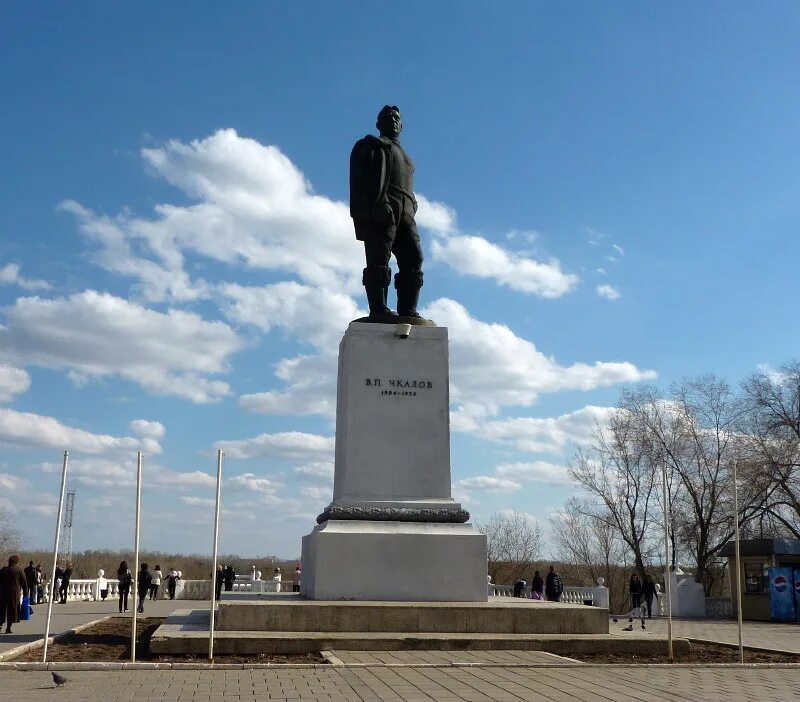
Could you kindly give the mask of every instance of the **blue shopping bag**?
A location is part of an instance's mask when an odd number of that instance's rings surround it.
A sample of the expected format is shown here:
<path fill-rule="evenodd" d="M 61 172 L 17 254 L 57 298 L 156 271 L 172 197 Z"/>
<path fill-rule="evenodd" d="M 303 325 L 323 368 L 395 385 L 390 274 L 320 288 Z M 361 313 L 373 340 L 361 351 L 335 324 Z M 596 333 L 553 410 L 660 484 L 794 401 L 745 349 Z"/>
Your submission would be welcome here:
<path fill-rule="evenodd" d="M 23 598 L 20 606 L 20 610 L 19 617 L 20 621 L 26 621 L 30 619 L 32 609 L 30 605 L 30 601 L 28 596 L 23 596 Z"/>

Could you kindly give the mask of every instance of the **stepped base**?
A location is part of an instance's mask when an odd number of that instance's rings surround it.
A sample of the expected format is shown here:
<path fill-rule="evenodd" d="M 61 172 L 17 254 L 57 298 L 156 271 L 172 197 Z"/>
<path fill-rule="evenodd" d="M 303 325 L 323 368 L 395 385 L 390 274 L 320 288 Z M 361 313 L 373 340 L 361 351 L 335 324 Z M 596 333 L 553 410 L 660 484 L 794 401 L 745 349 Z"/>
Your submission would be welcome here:
<path fill-rule="evenodd" d="M 608 634 L 608 610 L 597 607 L 492 596 L 488 602 L 375 602 L 315 601 L 288 595 L 264 600 L 223 600 L 218 606 L 217 631 L 296 632 L 358 632 L 415 634 L 425 633 L 477 634 L 481 633 L 504 634 Z"/>
<path fill-rule="evenodd" d="M 219 655 L 254 655 L 259 654 L 296 655 L 327 650 L 372 651 L 421 650 L 539 650 L 566 656 L 578 653 L 654 654 L 665 652 L 666 640 L 634 633 L 624 636 L 608 634 L 540 634 L 416 632 L 219 631 L 215 635 L 215 652 Z M 208 610 L 178 610 L 154 633 L 149 647 L 154 654 L 183 654 L 208 655 Z M 687 652 L 690 644 L 686 639 L 674 639 L 675 652 Z"/>

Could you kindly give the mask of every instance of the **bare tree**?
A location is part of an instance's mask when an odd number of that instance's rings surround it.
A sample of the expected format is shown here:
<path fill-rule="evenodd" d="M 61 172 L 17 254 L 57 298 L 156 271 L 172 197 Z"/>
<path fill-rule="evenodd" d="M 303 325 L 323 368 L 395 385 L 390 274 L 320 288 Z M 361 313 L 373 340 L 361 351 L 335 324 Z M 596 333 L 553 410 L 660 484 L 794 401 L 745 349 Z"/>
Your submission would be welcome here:
<path fill-rule="evenodd" d="M 13 526 L 14 522 L 8 509 L 4 507 L 0 507 L 0 555 L 2 555 L 4 562 L 11 553 L 19 549 L 21 541 L 21 533 Z"/>
<path fill-rule="evenodd" d="M 622 405 L 634 416 L 642 432 L 641 442 L 648 447 L 653 463 L 665 461 L 672 479 L 669 510 L 673 517 L 674 550 L 682 549 L 696 565 L 695 577 L 709 594 L 720 571 L 714 565 L 722 548 L 732 538 L 734 530 L 733 495 L 733 464 L 740 465 L 742 478 L 751 475 L 747 463 L 747 437 L 740 431 L 744 406 L 726 382 L 711 374 L 672 385 L 666 397 L 653 387 L 646 387 L 624 393 Z M 740 481 L 740 523 L 753 517 L 761 507 L 764 497 L 763 490 L 749 481 Z"/>
<path fill-rule="evenodd" d="M 574 503 L 578 512 L 605 525 L 616 532 L 630 553 L 636 569 L 643 578 L 646 565 L 654 551 L 655 544 L 650 533 L 653 507 L 656 503 L 656 468 L 644 444 L 635 417 L 620 407 L 610 415 L 607 426 L 597 426 L 590 445 L 586 450 L 578 448 L 569 469 L 569 473 L 582 487 L 589 498 L 583 503 Z"/>
<path fill-rule="evenodd" d="M 744 389 L 747 405 L 751 446 L 758 465 L 757 478 L 771 487 L 764 503 L 765 521 L 800 539 L 800 361 L 794 360 L 773 373 L 764 369 L 750 377 L 744 384 Z"/>
<path fill-rule="evenodd" d="M 619 560 L 620 539 L 615 529 L 611 527 L 609 519 L 601 519 L 594 515 L 590 506 L 584 500 L 574 497 L 569 499 L 560 513 L 551 518 L 551 528 L 554 541 L 558 549 L 558 556 L 565 561 L 581 567 L 586 571 L 588 579 L 592 584 L 596 583 L 598 577 L 605 577 L 606 583 L 610 581 L 612 568 Z"/>
<path fill-rule="evenodd" d="M 488 561 L 488 572 L 493 582 L 497 582 L 497 577 L 501 575 L 513 582 L 520 578 L 538 557 L 542 547 L 542 534 L 540 524 L 526 515 L 516 512 L 495 513 L 485 522 L 476 525 L 477 529 L 487 537 Z"/>

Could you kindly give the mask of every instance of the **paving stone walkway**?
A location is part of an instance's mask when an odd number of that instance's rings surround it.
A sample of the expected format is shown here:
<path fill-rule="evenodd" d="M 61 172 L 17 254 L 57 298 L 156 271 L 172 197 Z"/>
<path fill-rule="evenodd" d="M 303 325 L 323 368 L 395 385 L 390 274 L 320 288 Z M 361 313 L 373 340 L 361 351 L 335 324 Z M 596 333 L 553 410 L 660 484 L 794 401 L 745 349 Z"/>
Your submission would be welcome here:
<path fill-rule="evenodd" d="M 786 651 L 800 654 L 800 624 L 785 624 L 744 621 L 743 626 L 743 642 L 745 646 Z M 738 645 L 738 629 L 736 620 L 684 619 L 673 619 L 673 636 Z M 655 637 L 664 638 L 667 634 L 667 619 L 655 618 L 646 620 L 647 634 Z M 610 623 L 610 633 L 622 636 L 629 634 L 621 629 L 628 625 L 627 619 L 619 619 L 617 623 Z M 637 619 L 634 623 L 634 634 L 642 635 Z"/>
<path fill-rule="evenodd" d="M 0 671 L 0 700 L 28 702 L 52 699 L 60 702 L 136 700 L 140 702 L 193 702 L 279 700 L 362 702 L 407 702 L 430 701 L 453 702 L 578 701 L 651 702 L 686 700 L 709 702 L 731 702 L 754 699 L 778 699 L 786 702 L 800 699 L 800 673 L 797 669 L 733 668 L 650 668 L 581 666 L 572 668 L 388 668 L 384 667 L 229 670 L 70 672 L 68 684 L 56 692 L 48 672 Z"/>

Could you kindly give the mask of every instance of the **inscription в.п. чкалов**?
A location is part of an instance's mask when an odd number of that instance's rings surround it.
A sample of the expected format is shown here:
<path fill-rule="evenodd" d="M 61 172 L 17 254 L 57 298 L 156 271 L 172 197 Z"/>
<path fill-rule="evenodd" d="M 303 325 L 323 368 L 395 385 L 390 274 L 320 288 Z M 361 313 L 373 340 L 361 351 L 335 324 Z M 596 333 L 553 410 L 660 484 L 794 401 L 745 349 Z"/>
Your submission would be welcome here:
<path fill-rule="evenodd" d="M 397 378 L 386 380 L 379 378 L 365 378 L 365 386 L 370 386 L 378 388 L 407 389 L 432 389 L 433 385 L 432 381 L 421 379 L 414 380 L 400 379 Z"/>

